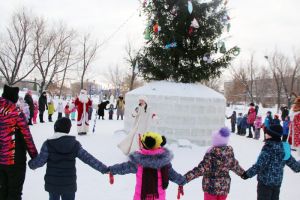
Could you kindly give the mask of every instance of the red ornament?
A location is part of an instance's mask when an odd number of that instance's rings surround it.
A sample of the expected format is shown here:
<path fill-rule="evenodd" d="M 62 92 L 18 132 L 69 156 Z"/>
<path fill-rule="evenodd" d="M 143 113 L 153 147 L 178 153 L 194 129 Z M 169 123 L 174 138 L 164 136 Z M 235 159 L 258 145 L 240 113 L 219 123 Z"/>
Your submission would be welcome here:
<path fill-rule="evenodd" d="M 194 30 L 195 29 L 191 26 L 190 25 L 189 30 L 188 32 L 190 36 L 193 34 Z"/>

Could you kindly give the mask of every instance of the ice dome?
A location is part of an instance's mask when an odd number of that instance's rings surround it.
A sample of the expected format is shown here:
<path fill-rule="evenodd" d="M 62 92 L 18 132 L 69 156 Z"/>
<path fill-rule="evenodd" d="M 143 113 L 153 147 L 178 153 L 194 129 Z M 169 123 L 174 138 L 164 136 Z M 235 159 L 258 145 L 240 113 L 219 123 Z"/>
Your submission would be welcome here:
<path fill-rule="evenodd" d="M 202 146 L 211 145 L 211 133 L 224 125 L 225 111 L 225 99 L 223 95 L 201 84 L 188 84 L 163 81 L 158 81 L 156 82 L 151 82 L 144 86 L 127 93 L 125 97 L 126 104 L 125 107 L 125 121 L 124 125 L 125 131 L 129 132 L 133 124 L 134 120 L 132 113 L 138 105 L 138 100 L 140 96 L 146 96 L 148 100 L 148 105 L 153 112 L 157 114 L 158 119 L 151 124 L 149 130 L 158 132 L 166 136 L 169 141 L 185 139 Z"/>

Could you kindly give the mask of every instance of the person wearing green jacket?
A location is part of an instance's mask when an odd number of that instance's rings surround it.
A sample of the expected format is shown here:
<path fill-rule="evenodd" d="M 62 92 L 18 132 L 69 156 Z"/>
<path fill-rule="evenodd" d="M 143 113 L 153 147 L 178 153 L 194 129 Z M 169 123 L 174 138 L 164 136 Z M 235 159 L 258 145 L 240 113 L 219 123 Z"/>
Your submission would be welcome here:
<path fill-rule="evenodd" d="M 48 103 L 48 118 L 49 122 L 53 122 L 52 119 L 52 115 L 54 114 L 55 110 L 54 104 L 52 100 Z"/>

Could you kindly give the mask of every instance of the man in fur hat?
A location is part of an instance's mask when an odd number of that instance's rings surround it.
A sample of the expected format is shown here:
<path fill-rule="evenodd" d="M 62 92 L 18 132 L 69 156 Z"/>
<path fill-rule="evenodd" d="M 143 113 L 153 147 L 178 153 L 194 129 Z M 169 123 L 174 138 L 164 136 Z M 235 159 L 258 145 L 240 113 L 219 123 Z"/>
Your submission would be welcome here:
<path fill-rule="evenodd" d="M 89 124 L 88 113 L 89 109 L 92 105 L 92 103 L 90 99 L 88 97 L 87 92 L 86 90 L 82 90 L 81 89 L 80 94 L 76 99 L 75 101 L 75 105 L 77 108 L 78 114 L 77 121 L 77 125 L 78 135 L 86 135 L 89 130 Z"/>

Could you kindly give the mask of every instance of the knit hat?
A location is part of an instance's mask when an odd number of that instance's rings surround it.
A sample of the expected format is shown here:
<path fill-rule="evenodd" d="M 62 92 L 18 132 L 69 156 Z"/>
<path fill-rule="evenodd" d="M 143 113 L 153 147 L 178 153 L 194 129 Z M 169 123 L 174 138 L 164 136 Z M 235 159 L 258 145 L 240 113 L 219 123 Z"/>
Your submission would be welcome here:
<path fill-rule="evenodd" d="M 219 131 L 214 132 L 212 135 L 212 146 L 216 147 L 221 146 L 226 146 L 228 144 L 230 136 L 230 130 L 226 127 L 221 128 Z"/>
<path fill-rule="evenodd" d="M 141 138 L 141 142 L 145 149 L 157 149 L 165 145 L 166 143 L 166 138 L 163 136 L 157 133 L 153 132 L 148 132 L 144 134 L 143 134 Z"/>
<path fill-rule="evenodd" d="M 297 97 L 294 102 L 293 109 L 294 112 L 299 112 L 300 110 L 300 97 Z"/>
<path fill-rule="evenodd" d="M 62 118 L 57 120 L 54 125 L 54 131 L 56 132 L 67 133 L 67 135 L 70 131 L 72 125 L 71 120 L 65 117 Z"/>
<path fill-rule="evenodd" d="M 142 100 L 146 102 L 147 103 L 148 102 L 148 98 L 145 96 L 139 96 L 139 99 L 137 100 Z"/>
<path fill-rule="evenodd" d="M 279 125 L 275 124 L 277 125 L 272 125 L 268 128 L 266 128 L 266 133 L 273 138 L 278 139 L 280 139 L 283 134 L 283 129 L 281 125 Z"/>
<path fill-rule="evenodd" d="M 17 87 L 11 87 L 7 85 L 4 85 L 4 89 L 2 95 L 2 97 L 14 103 L 17 103 L 19 98 L 18 92 L 19 94 L 19 88 Z"/>

